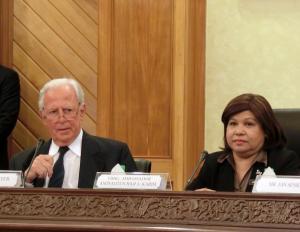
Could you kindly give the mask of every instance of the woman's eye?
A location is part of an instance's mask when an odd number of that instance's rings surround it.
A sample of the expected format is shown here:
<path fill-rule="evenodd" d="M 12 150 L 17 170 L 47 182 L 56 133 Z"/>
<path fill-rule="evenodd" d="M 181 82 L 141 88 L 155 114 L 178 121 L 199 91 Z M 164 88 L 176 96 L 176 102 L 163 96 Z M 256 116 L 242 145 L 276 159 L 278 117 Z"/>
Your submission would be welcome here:
<path fill-rule="evenodd" d="M 230 126 L 234 126 L 238 123 L 232 121 L 230 122 L 229 123 Z"/>

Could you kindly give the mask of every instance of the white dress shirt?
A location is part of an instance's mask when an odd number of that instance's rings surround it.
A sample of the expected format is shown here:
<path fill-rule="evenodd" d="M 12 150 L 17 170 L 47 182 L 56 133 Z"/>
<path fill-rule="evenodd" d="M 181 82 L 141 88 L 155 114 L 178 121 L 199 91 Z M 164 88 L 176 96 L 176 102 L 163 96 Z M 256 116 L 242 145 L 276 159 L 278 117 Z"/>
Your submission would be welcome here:
<path fill-rule="evenodd" d="M 82 142 L 83 131 L 81 130 L 79 134 L 73 142 L 68 146 L 69 150 L 65 153 L 64 158 L 64 167 L 65 171 L 63 183 L 62 188 L 78 188 L 79 175 L 81 154 Z M 48 154 L 54 158 L 53 166 L 57 160 L 59 156 L 58 149 L 59 151 L 59 146 L 55 144 L 53 140 L 52 140 Z M 49 177 L 47 176 L 46 178 L 44 187 L 47 187 L 49 182 Z"/>

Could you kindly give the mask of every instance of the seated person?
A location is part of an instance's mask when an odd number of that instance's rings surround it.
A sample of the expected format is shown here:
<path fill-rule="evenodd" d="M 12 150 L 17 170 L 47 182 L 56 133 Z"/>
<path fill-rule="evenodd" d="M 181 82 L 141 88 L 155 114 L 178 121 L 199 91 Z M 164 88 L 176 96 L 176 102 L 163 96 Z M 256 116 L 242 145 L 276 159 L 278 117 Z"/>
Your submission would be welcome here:
<path fill-rule="evenodd" d="M 9 167 L 8 159 L 7 142 L 9 136 L 13 130 L 16 124 L 19 112 L 20 102 L 20 88 L 19 77 L 18 73 L 11 69 L 0 65 L 0 169 L 7 170 Z"/>
<path fill-rule="evenodd" d="M 86 106 L 84 100 L 84 94 L 82 89 L 78 82 L 73 79 L 61 78 L 59 79 L 54 79 L 46 83 L 40 91 L 38 104 L 42 121 L 51 135 L 51 139 L 42 144 L 38 150 L 38 155 L 34 158 L 35 149 L 26 150 L 12 157 L 10 164 L 10 168 L 14 170 L 22 170 L 26 179 L 26 184 L 31 183 L 36 187 L 90 188 L 93 187 L 96 172 L 110 172 L 113 167 L 117 164 L 124 165 L 126 172 L 132 172 L 137 170 L 135 163 L 126 144 L 118 141 L 113 140 L 90 135 L 81 128 L 81 123 L 86 112 Z M 34 159 L 31 168 L 28 168 L 32 159 Z"/>
<path fill-rule="evenodd" d="M 200 171 L 198 176 L 187 186 L 186 190 L 200 190 L 227 191 L 248 192 L 252 191 L 254 181 L 257 174 L 262 173 L 266 167 L 272 167 L 276 175 L 296 175 L 300 174 L 300 160 L 298 155 L 294 152 L 285 148 L 286 143 L 286 139 L 282 129 L 274 115 L 271 106 L 265 98 L 259 95 L 251 94 L 243 94 L 231 100 L 226 107 L 222 115 L 222 121 L 224 125 L 224 147 L 223 151 L 213 153 L 207 156 Z"/>

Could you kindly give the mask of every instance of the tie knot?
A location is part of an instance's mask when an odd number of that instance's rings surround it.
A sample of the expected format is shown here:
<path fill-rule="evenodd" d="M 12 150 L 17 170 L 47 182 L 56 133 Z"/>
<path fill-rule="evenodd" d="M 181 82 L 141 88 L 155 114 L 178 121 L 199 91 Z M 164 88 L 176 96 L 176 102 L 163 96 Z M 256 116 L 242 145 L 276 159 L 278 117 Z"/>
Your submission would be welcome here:
<path fill-rule="evenodd" d="M 68 146 L 62 146 L 64 147 L 60 147 L 58 153 L 59 151 L 60 156 L 62 156 L 69 150 Z"/>

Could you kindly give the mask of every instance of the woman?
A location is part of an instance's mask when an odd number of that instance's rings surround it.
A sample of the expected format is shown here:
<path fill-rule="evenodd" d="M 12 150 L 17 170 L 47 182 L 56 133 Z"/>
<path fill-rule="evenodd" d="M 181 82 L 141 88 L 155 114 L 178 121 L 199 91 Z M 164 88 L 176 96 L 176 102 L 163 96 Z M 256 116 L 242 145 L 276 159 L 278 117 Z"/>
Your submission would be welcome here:
<path fill-rule="evenodd" d="M 271 106 L 265 98 L 259 95 L 251 94 L 243 94 L 231 100 L 224 110 L 222 117 L 222 121 L 224 125 L 224 147 L 223 151 L 213 153 L 207 156 L 197 178 L 187 186 L 186 190 L 201 190 L 230 191 L 247 192 L 252 191 L 254 180 L 257 174 L 261 174 L 266 167 L 271 167 L 277 175 L 300 175 L 300 160 L 298 155 L 294 152 L 285 148 L 286 143 L 286 139 L 282 129 L 274 115 Z"/>

